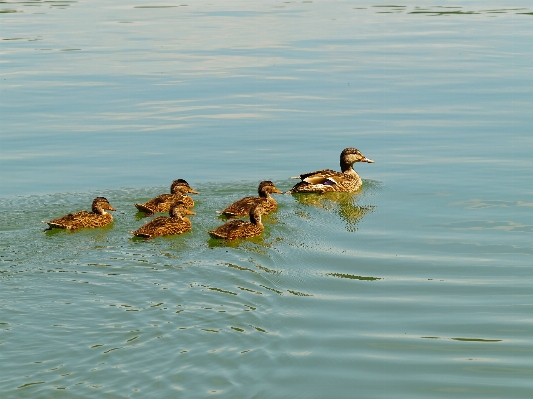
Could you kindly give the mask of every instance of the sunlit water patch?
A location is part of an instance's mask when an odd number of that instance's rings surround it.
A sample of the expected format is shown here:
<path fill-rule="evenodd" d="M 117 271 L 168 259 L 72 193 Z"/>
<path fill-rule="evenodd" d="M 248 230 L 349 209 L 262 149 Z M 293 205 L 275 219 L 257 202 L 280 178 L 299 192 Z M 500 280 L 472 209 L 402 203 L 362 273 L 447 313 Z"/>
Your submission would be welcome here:
<path fill-rule="evenodd" d="M 124 395 L 141 397 L 154 390 L 164 397 L 179 391 L 196 398 L 211 394 L 240 395 L 253 385 L 254 395 L 264 396 L 274 382 L 284 396 L 336 392 L 346 398 L 354 383 L 371 393 L 383 373 L 403 379 L 385 387 L 385 391 L 399 384 L 405 392 L 416 394 L 419 389 L 437 396 L 444 390 L 466 387 L 477 395 L 485 389 L 474 380 L 492 374 L 504 391 L 512 390 L 519 396 L 527 392 L 531 347 L 528 316 L 530 282 L 520 278 L 528 274 L 520 257 L 531 255 L 513 248 L 488 254 L 477 243 L 469 250 L 456 251 L 449 248 L 465 246 L 465 236 L 458 236 L 446 226 L 434 225 L 427 230 L 445 237 L 446 244 L 384 232 L 381 224 L 409 230 L 413 225 L 394 213 L 411 202 L 399 199 L 390 210 L 389 188 L 381 182 L 365 181 L 362 191 L 355 194 L 303 195 L 276 195 L 278 211 L 263 218 L 266 228 L 262 236 L 230 243 L 209 238 L 207 231 L 225 221 L 215 213 L 233 200 L 254 193 L 257 182 L 237 182 L 192 184 L 201 194 L 196 195 L 192 230 L 184 235 L 158 238 L 148 241 L 133 239 L 128 232 L 146 221 L 132 205 L 168 189 L 161 187 L 11 198 L 2 200 L 2 276 L 5 299 L 2 306 L 2 343 L 4 360 L 17 365 L 2 372 L 3 390 L 14 395 L 21 392 L 54 396 L 60 391 L 81 396 Z M 55 229 L 46 232 L 40 222 L 72 210 L 85 209 L 95 195 L 105 195 L 117 210 L 112 226 L 71 232 Z M 451 382 L 436 375 L 456 375 L 461 369 L 462 378 Z M 292 185 L 288 180 L 274 183 L 285 191 Z M 321 381 L 320 387 L 305 388 L 310 380 Z M 501 265 L 509 253 L 515 253 L 513 262 Z"/>

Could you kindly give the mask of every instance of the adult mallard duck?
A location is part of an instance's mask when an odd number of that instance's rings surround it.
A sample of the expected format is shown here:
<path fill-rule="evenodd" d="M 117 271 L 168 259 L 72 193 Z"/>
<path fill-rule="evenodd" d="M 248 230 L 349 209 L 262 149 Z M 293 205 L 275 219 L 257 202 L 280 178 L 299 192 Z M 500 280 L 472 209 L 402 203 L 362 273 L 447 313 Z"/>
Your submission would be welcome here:
<path fill-rule="evenodd" d="M 148 240 L 155 237 L 180 234 L 190 230 L 191 228 L 191 221 L 182 215 L 192 215 L 196 214 L 188 209 L 187 208 L 186 204 L 181 201 L 178 201 L 171 205 L 169 213 L 169 217 L 163 216 L 155 218 L 135 231 L 131 232 L 134 236 L 142 237 Z"/>
<path fill-rule="evenodd" d="M 352 167 L 355 162 L 364 162 L 373 163 L 374 161 L 365 157 L 360 151 L 354 148 L 345 148 L 340 155 L 340 162 L 341 172 L 339 172 L 327 169 L 303 174 L 290 178 L 301 179 L 302 181 L 298 183 L 290 190 L 286 193 L 313 193 L 336 192 L 353 192 L 358 190 L 362 184 L 362 180 Z"/>
<path fill-rule="evenodd" d="M 233 240 L 239 238 L 253 237 L 259 235 L 263 231 L 264 227 L 261 220 L 261 216 L 264 210 L 261 204 L 256 204 L 249 210 L 250 222 L 248 222 L 241 220 L 233 220 L 228 222 L 212 231 L 208 233 L 214 238 L 219 238 L 229 240 Z"/>
<path fill-rule="evenodd" d="M 178 201 L 182 201 L 187 208 L 191 208 L 194 206 L 194 202 L 192 198 L 186 195 L 189 193 L 198 194 L 198 192 L 192 189 L 184 179 L 178 179 L 173 181 L 170 187 L 170 194 L 162 194 L 154 198 L 143 204 L 134 204 L 139 211 L 149 215 L 156 213 L 167 212 L 172 204 Z"/>
<path fill-rule="evenodd" d="M 105 226 L 113 221 L 112 215 L 105 211 L 116 211 L 110 204 L 108 200 L 104 197 L 96 197 L 92 203 L 92 212 L 84 211 L 80 211 L 75 213 L 71 213 L 62 217 L 49 221 L 42 221 L 50 226 L 48 228 L 60 228 L 72 230 L 80 228 L 96 228 Z"/>
<path fill-rule="evenodd" d="M 220 212 L 221 213 L 229 217 L 240 217 L 249 215 L 251 207 L 257 204 L 261 204 L 263 208 L 263 213 L 267 213 L 277 209 L 277 202 L 271 197 L 270 193 L 275 193 L 282 194 L 282 191 L 278 190 L 271 181 L 262 181 L 258 187 L 258 197 L 252 197 L 252 196 L 243 198 L 233 203 Z"/>

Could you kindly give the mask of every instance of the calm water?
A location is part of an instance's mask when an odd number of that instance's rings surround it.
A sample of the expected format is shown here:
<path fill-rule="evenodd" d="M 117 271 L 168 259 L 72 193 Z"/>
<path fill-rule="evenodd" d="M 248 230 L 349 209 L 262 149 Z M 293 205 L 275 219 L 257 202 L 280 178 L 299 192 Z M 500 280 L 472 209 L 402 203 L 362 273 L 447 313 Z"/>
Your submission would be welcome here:
<path fill-rule="evenodd" d="M 13 1 L 0 3 L 0 168 L 0 390 L 2 398 L 529 398 L 533 396 L 533 131 L 533 9 L 527 1 L 405 2 L 397 3 L 329 1 L 120 2 L 89 1 Z M 278 195 L 279 211 L 267 217 L 263 236 L 229 244 L 210 239 L 206 231 L 224 222 L 214 213 L 232 201 L 254 193 L 260 180 L 271 179 L 284 191 L 294 184 L 286 177 L 320 168 L 337 168 L 340 150 L 354 145 L 377 163 L 355 165 L 365 184 L 357 195 L 301 196 Z M 140 242 L 127 233 L 143 224 L 132 204 L 162 193 L 174 178 L 186 178 L 197 191 L 193 230 L 181 236 Z M 86 208 L 97 195 L 105 195 L 116 209 L 114 225 L 99 230 L 44 231 L 41 221 Z"/>

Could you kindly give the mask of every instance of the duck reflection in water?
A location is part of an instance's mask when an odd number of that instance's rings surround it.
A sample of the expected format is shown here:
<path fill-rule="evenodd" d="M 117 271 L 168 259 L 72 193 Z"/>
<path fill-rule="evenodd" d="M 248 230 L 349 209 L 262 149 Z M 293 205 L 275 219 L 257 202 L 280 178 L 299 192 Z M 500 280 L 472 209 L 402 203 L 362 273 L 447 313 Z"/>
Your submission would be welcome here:
<path fill-rule="evenodd" d="M 330 211 L 334 210 L 346 224 L 346 231 L 353 232 L 357 230 L 357 225 L 362 218 L 369 212 L 373 211 L 376 206 L 370 205 L 356 205 L 356 199 L 359 193 L 333 192 L 320 194 L 311 193 L 309 194 L 293 194 L 293 197 L 301 204 L 315 207 Z"/>

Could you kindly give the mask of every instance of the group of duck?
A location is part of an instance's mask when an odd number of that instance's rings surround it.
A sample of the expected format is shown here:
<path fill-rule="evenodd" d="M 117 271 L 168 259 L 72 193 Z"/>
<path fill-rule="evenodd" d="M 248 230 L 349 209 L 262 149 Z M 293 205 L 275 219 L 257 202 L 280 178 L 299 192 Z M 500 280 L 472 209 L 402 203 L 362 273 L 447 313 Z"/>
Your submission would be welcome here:
<path fill-rule="evenodd" d="M 194 200 L 187 194 L 199 194 L 183 179 L 176 179 L 171 185 L 169 194 L 162 194 L 143 204 L 134 204 L 138 211 L 148 216 L 164 212 L 169 212 L 169 216 L 158 216 L 131 233 L 135 236 L 141 237 L 147 240 L 159 236 L 180 234 L 189 231 L 192 227 L 191 222 L 186 215 L 196 214 L 190 210 L 194 205 Z M 243 198 L 233 203 L 220 212 L 228 218 L 237 218 L 249 215 L 249 222 L 239 219 L 231 220 L 208 233 L 214 238 L 232 240 L 239 238 L 251 237 L 261 234 L 264 228 L 261 219 L 261 215 L 277 210 L 277 203 L 271 195 L 272 193 L 282 194 L 271 181 L 262 181 L 258 187 L 258 196 L 248 197 Z M 354 148 L 346 148 L 341 152 L 340 159 L 341 172 L 328 169 L 307 173 L 292 177 L 301 180 L 287 194 L 302 193 L 351 192 L 359 190 L 363 182 L 353 168 L 353 164 L 357 162 L 373 163 L 374 161 L 365 157 L 360 151 Z M 70 214 L 44 223 L 48 224 L 50 229 L 59 228 L 74 230 L 80 228 L 94 228 L 106 226 L 113 221 L 113 216 L 106 211 L 116 211 L 105 197 L 98 197 L 93 200 L 92 211 L 82 211 Z"/>

